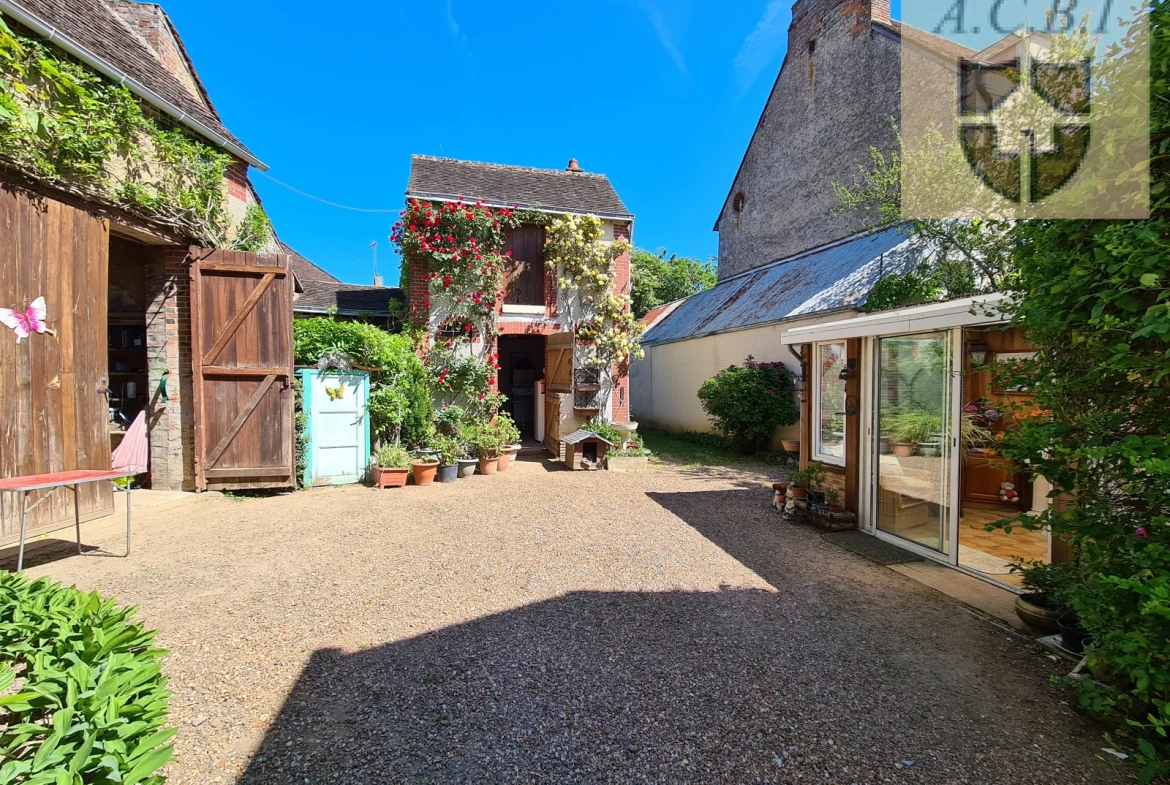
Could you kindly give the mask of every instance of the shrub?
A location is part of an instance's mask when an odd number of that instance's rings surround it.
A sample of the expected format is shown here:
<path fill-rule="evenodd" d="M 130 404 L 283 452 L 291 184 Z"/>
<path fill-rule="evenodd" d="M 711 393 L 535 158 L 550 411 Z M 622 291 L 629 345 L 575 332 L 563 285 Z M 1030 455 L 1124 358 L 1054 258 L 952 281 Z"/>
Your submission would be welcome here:
<path fill-rule="evenodd" d="M 705 382 L 697 393 L 704 409 L 716 429 L 735 440 L 742 449 L 753 452 L 768 446 L 778 427 L 795 424 L 800 420 L 793 376 L 781 363 L 757 363 L 750 355 L 741 366 L 731 366 Z"/>
<path fill-rule="evenodd" d="M 411 456 L 408 450 L 399 444 L 388 444 L 379 448 L 372 457 L 375 465 L 380 468 L 388 468 L 405 469 L 410 467 L 411 461 Z"/>
<path fill-rule="evenodd" d="M 427 370 L 416 353 L 413 340 L 409 336 L 392 334 L 375 326 L 362 323 L 337 321 L 329 318 L 311 318 L 294 321 L 294 348 L 296 365 L 315 366 L 323 354 L 340 352 L 349 356 L 355 365 L 370 369 L 371 388 L 368 405 L 373 436 L 378 441 L 401 441 L 414 445 L 423 443 L 429 435 L 434 412 Z"/>
<path fill-rule="evenodd" d="M 0 705 L 0 783 L 110 783 L 160 785 L 166 780 L 156 773 L 171 757 L 174 748 L 167 743 L 178 730 L 163 727 L 171 696 L 159 661 L 168 653 L 152 646 L 156 634 L 131 620 L 136 609 L 119 609 L 112 600 L 40 579 L 30 583 L 22 576 L 0 571 Z"/>

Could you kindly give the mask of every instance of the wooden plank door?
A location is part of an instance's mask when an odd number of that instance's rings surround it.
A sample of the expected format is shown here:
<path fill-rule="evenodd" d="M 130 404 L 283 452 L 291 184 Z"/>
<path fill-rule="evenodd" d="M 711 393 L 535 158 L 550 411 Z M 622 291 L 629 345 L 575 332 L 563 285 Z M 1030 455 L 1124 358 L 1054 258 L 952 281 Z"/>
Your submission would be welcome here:
<path fill-rule="evenodd" d="M 108 221 L 96 215 L 9 185 L 0 191 L 0 307 L 21 308 L 42 295 L 47 305 L 47 325 L 54 333 L 34 334 L 17 344 L 13 331 L 0 326 L 0 478 L 79 469 L 108 469 L 110 464 L 107 386 Z M 29 515 L 29 535 L 73 524 L 72 495 L 65 489 L 55 491 Z M 83 521 L 113 512 L 112 485 L 94 482 L 81 487 L 80 508 Z M 16 494 L 0 494 L 0 546 L 15 541 L 19 535 L 19 513 Z"/>
<path fill-rule="evenodd" d="M 195 482 L 199 491 L 294 487 L 295 481 L 292 307 L 293 287 L 288 255 L 209 250 L 192 247 L 190 253 L 193 384 L 195 403 Z"/>
<path fill-rule="evenodd" d="M 507 270 L 504 300 L 505 304 L 516 305 L 545 305 L 545 227 L 538 225 L 524 225 L 516 229 L 509 238 L 508 249 L 512 254 Z"/>
<path fill-rule="evenodd" d="M 547 391 L 554 393 L 568 393 L 573 391 L 573 358 L 574 342 L 572 333 L 564 332 L 547 336 L 546 345 L 545 378 Z"/>

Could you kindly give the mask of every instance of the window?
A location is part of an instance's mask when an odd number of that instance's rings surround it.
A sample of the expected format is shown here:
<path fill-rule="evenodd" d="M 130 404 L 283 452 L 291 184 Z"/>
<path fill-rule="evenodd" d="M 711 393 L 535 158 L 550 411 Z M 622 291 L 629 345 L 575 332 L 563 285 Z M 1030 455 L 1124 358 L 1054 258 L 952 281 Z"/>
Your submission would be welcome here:
<path fill-rule="evenodd" d="M 827 463 L 845 465 L 845 416 L 846 382 L 839 377 L 846 368 L 846 348 L 844 342 L 816 344 L 814 352 L 813 365 L 815 377 L 814 388 L 813 459 Z"/>

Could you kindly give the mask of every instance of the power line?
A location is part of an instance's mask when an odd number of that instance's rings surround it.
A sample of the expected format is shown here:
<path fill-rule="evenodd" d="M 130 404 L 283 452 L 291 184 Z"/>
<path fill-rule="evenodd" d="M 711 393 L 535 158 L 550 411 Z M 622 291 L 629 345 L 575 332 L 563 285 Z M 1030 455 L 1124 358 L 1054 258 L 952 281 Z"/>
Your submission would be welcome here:
<path fill-rule="evenodd" d="M 300 190 L 277 179 L 258 169 L 252 169 L 257 173 L 269 180 L 287 189 L 305 197 L 332 207 L 361 213 L 372 214 L 399 214 L 402 208 L 394 209 L 367 209 L 354 207 L 329 201 Z"/>

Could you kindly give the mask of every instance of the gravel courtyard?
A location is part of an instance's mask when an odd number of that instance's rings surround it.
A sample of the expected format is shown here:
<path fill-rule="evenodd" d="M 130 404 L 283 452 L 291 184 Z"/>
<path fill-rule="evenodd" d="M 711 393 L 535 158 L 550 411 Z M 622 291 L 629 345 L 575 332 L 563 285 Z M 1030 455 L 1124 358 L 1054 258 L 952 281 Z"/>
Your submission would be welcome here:
<path fill-rule="evenodd" d="M 1037 649 L 904 577 L 826 543 L 814 530 L 782 524 L 771 511 L 762 473 L 671 466 L 636 475 L 550 471 L 541 462 L 522 462 L 498 477 L 463 480 L 454 485 L 381 491 L 352 487 L 242 500 L 212 495 L 166 512 L 140 514 L 132 558 L 34 558 L 30 571 L 133 602 L 171 654 L 165 665 L 174 693 L 172 721 L 180 727 L 169 785 L 323 783 L 967 783 L 972 785 L 1127 782 L 1130 778 L 1101 752 L 1101 730 L 1077 716 L 1047 677 L 1065 670 Z M 116 522 L 90 526 L 88 543 L 117 548 Z"/>

